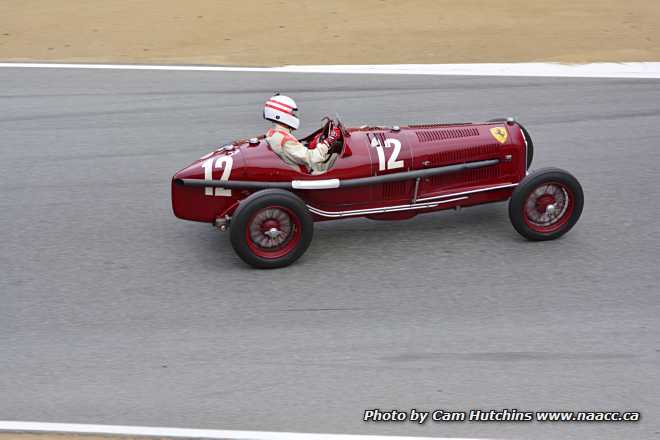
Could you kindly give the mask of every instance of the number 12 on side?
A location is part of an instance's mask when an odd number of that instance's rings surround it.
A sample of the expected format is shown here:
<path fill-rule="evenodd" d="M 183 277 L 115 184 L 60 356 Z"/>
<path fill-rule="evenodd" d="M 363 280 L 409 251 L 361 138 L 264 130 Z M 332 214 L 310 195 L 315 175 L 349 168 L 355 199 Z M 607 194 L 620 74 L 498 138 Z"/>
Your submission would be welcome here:
<path fill-rule="evenodd" d="M 373 137 L 371 141 L 371 146 L 375 148 L 377 152 L 379 161 L 379 171 L 382 171 L 396 169 L 404 167 L 404 160 L 397 160 L 401 149 L 401 143 L 398 139 L 390 138 L 386 138 L 383 146 L 377 137 Z M 388 152 L 391 151 L 388 159 L 386 159 L 386 152 Z"/>

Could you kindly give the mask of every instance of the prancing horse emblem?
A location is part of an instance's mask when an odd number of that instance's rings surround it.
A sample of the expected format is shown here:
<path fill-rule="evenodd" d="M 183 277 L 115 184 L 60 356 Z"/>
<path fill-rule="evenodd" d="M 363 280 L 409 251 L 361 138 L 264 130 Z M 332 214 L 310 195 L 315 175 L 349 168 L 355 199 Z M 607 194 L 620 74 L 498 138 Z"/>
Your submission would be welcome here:
<path fill-rule="evenodd" d="M 507 141 L 508 135 L 507 130 L 503 127 L 494 127 L 490 129 L 490 131 L 493 137 L 499 142 L 503 144 Z"/>

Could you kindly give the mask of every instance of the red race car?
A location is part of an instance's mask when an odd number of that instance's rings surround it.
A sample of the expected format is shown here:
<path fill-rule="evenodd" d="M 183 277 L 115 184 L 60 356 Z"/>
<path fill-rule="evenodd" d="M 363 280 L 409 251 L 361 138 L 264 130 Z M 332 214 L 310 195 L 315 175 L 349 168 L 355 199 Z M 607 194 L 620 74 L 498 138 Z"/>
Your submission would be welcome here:
<path fill-rule="evenodd" d="M 172 180 L 172 203 L 174 214 L 181 219 L 211 223 L 223 230 L 230 229 L 231 242 L 236 252 L 246 263 L 259 268 L 273 268 L 289 265 L 299 258 L 311 244 L 314 222 L 362 216 L 382 220 L 402 220 L 423 213 L 508 200 L 510 222 L 522 236 L 530 240 L 548 240 L 558 238 L 570 230 L 580 217 L 583 206 L 583 190 L 575 177 L 559 168 L 547 168 L 528 173 L 533 155 L 533 144 L 527 130 L 512 118 L 479 123 L 441 124 L 347 128 L 338 120 L 328 119 L 324 126 L 300 141 L 309 146 L 338 127 L 341 133 L 340 139 L 334 143 L 328 171 L 320 175 L 309 174 L 306 169 L 294 170 L 272 151 L 263 137 L 232 142 L 206 155 L 175 174 Z"/>

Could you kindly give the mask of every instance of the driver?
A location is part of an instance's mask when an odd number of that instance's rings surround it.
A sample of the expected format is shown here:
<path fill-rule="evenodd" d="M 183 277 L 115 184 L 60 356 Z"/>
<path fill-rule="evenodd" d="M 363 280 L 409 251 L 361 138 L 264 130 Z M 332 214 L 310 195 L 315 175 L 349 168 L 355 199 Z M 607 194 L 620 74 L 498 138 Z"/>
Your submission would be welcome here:
<path fill-rule="evenodd" d="M 264 118 L 275 123 L 274 127 L 268 130 L 265 138 L 273 151 L 286 163 L 298 171 L 300 165 L 304 166 L 313 174 L 319 174 L 328 170 L 333 162 L 329 160 L 332 154 L 331 148 L 341 135 L 339 128 L 335 127 L 324 140 L 319 140 L 314 149 L 310 149 L 298 141 L 291 133 L 299 127 L 299 120 L 296 114 L 298 109 L 294 100 L 287 96 L 276 94 L 265 103 L 264 110 Z"/>

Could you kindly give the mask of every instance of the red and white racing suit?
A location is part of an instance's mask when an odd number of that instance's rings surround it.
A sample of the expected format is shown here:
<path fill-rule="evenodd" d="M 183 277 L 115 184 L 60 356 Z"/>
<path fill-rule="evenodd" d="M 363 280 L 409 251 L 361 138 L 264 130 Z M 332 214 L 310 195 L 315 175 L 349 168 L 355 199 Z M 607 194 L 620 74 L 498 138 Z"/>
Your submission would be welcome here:
<path fill-rule="evenodd" d="M 317 143 L 316 148 L 310 149 L 301 143 L 293 136 L 288 128 L 278 125 L 267 131 L 266 139 L 273 151 L 286 163 L 295 170 L 300 171 L 299 165 L 303 165 L 313 174 L 320 174 L 326 172 L 333 162 L 329 160 L 330 155 L 328 151 L 329 147 L 326 142 L 321 141 Z"/>

